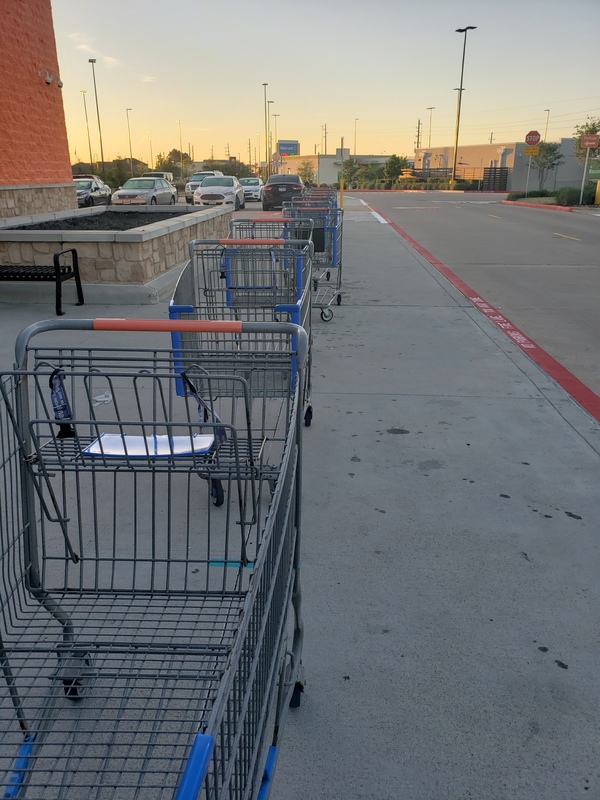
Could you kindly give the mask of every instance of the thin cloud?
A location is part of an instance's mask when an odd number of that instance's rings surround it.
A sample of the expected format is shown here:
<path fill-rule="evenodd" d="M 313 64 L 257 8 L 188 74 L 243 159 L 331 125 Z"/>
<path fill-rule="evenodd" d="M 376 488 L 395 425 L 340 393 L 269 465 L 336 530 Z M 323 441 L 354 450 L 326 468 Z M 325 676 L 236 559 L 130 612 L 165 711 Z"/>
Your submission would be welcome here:
<path fill-rule="evenodd" d="M 81 44 L 77 45 L 77 49 L 79 49 L 89 53 L 93 53 L 94 51 L 89 45 L 85 44 Z"/>
<path fill-rule="evenodd" d="M 137 74 L 136 77 L 138 77 L 141 81 L 142 82 L 153 82 L 157 80 L 157 78 L 153 76 L 147 75 L 143 75 Z"/>
<path fill-rule="evenodd" d="M 122 62 L 118 59 L 113 57 L 107 56 L 101 56 L 102 60 L 110 67 L 121 66 Z"/>

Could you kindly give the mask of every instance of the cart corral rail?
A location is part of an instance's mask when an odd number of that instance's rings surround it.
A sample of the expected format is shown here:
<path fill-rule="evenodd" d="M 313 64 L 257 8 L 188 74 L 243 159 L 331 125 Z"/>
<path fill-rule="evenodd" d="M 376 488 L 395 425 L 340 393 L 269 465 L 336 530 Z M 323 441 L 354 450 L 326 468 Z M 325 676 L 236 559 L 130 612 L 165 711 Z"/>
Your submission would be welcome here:
<path fill-rule="evenodd" d="M 257 798 L 271 769 L 287 706 L 298 705 L 303 688 L 299 561 L 301 509 L 301 373 L 306 359 L 307 337 L 302 327 L 288 323 L 266 323 L 99 319 L 38 322 L 20 333 L 16 348 L 16 368 L 0 377 L 0 658 L 4 682 L 0 688 L 0 796 L 33 800 L 127 800 Z M 230 348 L 224 356 L 197 350 L 184 361 L 171 348 L 70 346 L 69 330 L 170 332 L 174 330 L 218 333 L 244 344 L 241 354 Z M 291 337 L 296 345 L 278 352 L 275 360 L 253 359 L 253 341 L 263 347 L 267 335 Z M 59 344 L 38 344 L 49 331 L 64 333 Z M 283 380 L 271 379 L 269 370 L 284 374 Z"/>

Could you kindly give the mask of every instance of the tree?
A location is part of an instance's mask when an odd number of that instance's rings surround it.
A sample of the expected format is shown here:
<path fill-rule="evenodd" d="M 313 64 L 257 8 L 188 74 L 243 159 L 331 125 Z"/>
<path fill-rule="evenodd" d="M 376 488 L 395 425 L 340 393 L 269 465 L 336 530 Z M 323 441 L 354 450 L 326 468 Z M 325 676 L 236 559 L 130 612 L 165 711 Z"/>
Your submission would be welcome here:
<path fill-rule="evenodd" d="M 183 152 L 183 158 L 180 149 L 172 149 L 166 156 L 162 153 L 159 153 L 156 159 L 155 171 L 164 171 L 172 173 L 182 179 L 190 170 L 192 161 L 188 153 Z M 181 163 L 183 159 L 183 176 L 181 173 Z"/>
<path fill-rule="evenodd" d="M 314 168 L 312 162 L 307 160 L 303 161 L 298 169 L 298 174 L 304 184 L 309 185 L 314 184 L 315 180 L 315 175 Z"/>
<path fill-rule="evenodd" d="M 124 159 L 120 156 L 117 157 L 109 168 L 106 173 L 106 182 L 113 188 L 121 187 L 131 176 L 129 160 Z"/>
<path fill-rule="evenodd" d="M 564 161 L 564 157 L 560 151 L 560 145 L 556 143 L 541 142 L 538 146 L 538 155 L 531 157 L 531 166 L 538 171 L 539 189 L 543 189 L 548 175 L 549 171 L 553 170 Z"/>
<path fill-rule="evenodd" d="M 402 170 L 409 166 L 409 163 L 407 158 L 403 156 L 399 157 L 392 154 L 384 165 L 383 174 L 386 179 L 395 181 L 399 179 Z"/>
<path fill-rule="evenodd" d="M 595 134 L 600 133 L 600 118 L 593 119 L 595 118 L 588 117 L 586 123 L 576 126 L 573 135 L 575 139 L 575 155 L 580 162 L 585 163 L 587 150 L 589 149 L 582 148 L 580 144 L 581 136 L 585 134 Z M 589 154 L 590 158 L 598 157 L 600 148 L 595 149 L 590 149 Z"/>
<path fill-rule="evenodd" d="M 225 163 L 221 160 L 211 159 L 203 161 L 203 170 L 218 170 L 227 175 L 231 175 L 238 178 L 247 177 L 254 177 L 255 175 L 252 167 L 236 159 Z"/>

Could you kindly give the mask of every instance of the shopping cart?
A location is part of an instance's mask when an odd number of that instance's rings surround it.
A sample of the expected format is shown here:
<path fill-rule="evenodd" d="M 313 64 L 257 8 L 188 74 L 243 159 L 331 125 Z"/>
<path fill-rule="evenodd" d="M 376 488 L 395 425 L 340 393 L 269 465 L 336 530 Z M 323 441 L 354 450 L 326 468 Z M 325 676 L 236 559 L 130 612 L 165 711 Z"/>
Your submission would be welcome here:
<path fill-rule="evenodd" d="M 312 238 L 314 249 L 312 280 L 312 306 L 321 310 L 321 318 L 325 321 L 330 321 L 333 317 L 331 306 L 334 302 L 340 305 L 342 301 L 341 287 L 342 277 L 342 254 L 343 210 L 325 200 L 300 197 L 283 206 L 282 216 L 297 221 L 311 219 L 314 225 Z"/>
<path fill-rule="evenodd" d="M 308 335 L 309 353 L 303 376 L 302 396 L 304 421 L 307 426 L 311 424 L 313 413 L 311 402 L 311 275 L 313 248 L 310 240 L 299 239 L 247 238 L 216 240 L 194 240 L 189 245 L 190 259 L 179 278 L 169 308 L 170 319 L 219 319 L 263 322 L 288 321 L 302 326 Z M 184 333 L 174 332 L 172 338 L 173 349 L 182 354 L 199 349 L 204 351 L 208 348 L 220 351 L 228 345 L 238 350 L 240 342 L 204 333 Z M 266 344 L 270 347 L 290 347 L 289 338 L 269 336 Z M 303 220 L 303 229 L 309 231 L 313 224 L 305 225 Z"/>
<path fill-rule="evenodd" d="M 308 347 L 304 330 L 291 324 L 171 322 L 151 320 L 59 320 L 36 323 L 18 337 L 15 369 L 1 376 L 0 437 L 0 661 L 4 681 L 0 696 L 0 791 L 5 798 L 92 800 L 177 800 L 266 797 L 287 706 L 299 704 L 302 688 L 299 559 L 302 429 L 296 368 L 300 374 Z M 216 332 L 244 341 L 249 354 L 256 336 L 294 336 L 296 367 L 289 347 L 254 369 L 263 373 L 251 396 L 242 359 L 223 358 L 220 365 L 199 353 L 177 373 L 172 349 L 150 348 L 146 332 L 141 347 L 69 346 L 67 330 L 106 331 L 171 331 L 175 329 Z M 215 509 L 201 478 L 222 480 L 225 487 L 223 507 Z M 34 335 L 63 331 L 61 346 L 33 346 Z M 272 487 L 257 480 L 259 462 L 272 466 Z M 279 374 L 288 396 L 269 391 Z M 184 380 L 188 391 L 183 398 L 174 391 L 176 380 Z"/>
<path fill-rule="evenodd" d="M 237 239 L 258 239 L 263 238 L 288 240 L 292 239 L 299 240 L 312 240 L 313 226 L 312 219 L 292 219 L 284 217 L 267 216 L 255 218 L 231 218 L 230 223 L 230 238 Z"/>

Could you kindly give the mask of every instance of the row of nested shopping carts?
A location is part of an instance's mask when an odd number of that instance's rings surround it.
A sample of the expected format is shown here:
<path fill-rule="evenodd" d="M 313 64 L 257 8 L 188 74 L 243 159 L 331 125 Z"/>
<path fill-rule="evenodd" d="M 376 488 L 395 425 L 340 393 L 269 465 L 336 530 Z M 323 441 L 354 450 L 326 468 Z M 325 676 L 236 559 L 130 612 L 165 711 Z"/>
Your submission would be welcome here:
<path fill-rule="evenodd" d="M 326 263 L 326 218 L 306 216 L 306 207 L 285 209 L 279 221 L 233 221 L 229 240 L 190 243 L 190 256 L 164 320 L 46 320 L 28 327 L 17 338 L 14 368 L 0 376 L 0 670 L 0 797 L 33 800 L 174 800 L 267 798 L 287 708 L 299 705 L 303 688 L 300 562 L 302 429 L 310 423 L 311 309 L 339 296 L 341 264 Z M 85 345 L 73 345 L 69 331 L 87 331 Z"/>

